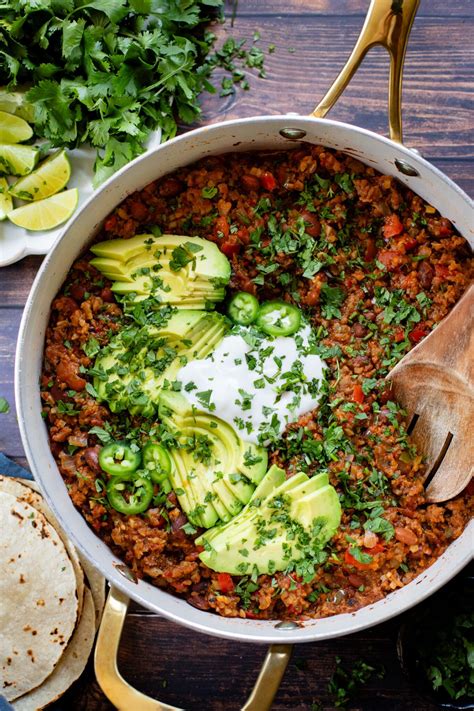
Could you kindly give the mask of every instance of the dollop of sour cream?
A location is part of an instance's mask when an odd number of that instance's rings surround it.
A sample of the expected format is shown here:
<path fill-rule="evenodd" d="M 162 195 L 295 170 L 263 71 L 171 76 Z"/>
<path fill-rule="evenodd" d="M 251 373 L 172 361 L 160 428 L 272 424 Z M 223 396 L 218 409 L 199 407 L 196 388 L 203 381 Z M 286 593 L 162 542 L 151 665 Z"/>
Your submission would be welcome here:
<path fill-rule="evenodd" d="M 181 392 L 197 409 L 211 413 L 234 427 L 243 439 L 256 443 L 264 444 L 281 436 L 287 425 L 295 421 L 303 414 L 317 407 L 321 397 L 321 385 L 324 379 L 325 363 L 314 351 L 314 340 L 311 328 L 305 324 L 297 333 L 289 337 L 266 338 L 251 328 L 237 327 L 221 341 L 214 351 L 206 359 L 189 361 L 179 372 L 178 379 L 181 383 Z"/>

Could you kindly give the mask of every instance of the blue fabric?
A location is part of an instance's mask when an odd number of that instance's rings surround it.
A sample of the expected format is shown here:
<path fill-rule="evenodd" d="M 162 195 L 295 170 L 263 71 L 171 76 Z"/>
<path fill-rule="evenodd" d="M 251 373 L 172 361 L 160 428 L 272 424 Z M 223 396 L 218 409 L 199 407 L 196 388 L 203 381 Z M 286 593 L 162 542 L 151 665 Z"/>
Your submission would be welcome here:
<path fill-rule="evenodd" d="M 9 459 L 2 453 L 0 453 L 0 475 L 9 476 L 33 480 L 33 476 L 30 472 Z M 7 702 L 7 701 L 4 697 L 0 695 L 0 711 L 13 711 L 13 706 Z"/>
<path fill-rule="evenodd" d="M 19 478 L 23 478 L 33 480 L 34 478 L 30 472 L 6 457 L 3 453 L 0 452 L 0 474 L 6 476 L 10 476 Z M 2 707 L 0 705 L 0 711 L 2 711 Z"/>

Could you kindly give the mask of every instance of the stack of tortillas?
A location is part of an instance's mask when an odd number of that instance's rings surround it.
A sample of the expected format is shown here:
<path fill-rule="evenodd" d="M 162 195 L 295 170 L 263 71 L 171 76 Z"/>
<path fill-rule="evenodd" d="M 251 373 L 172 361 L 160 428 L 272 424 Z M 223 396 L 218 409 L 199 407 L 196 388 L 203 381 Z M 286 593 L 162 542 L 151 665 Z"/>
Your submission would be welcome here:
<path fill-rule="evenodd" d="M 78 554 L 61 529 L 58 522 L 33 482 L 0 476 L 0 694 L 8 700 L 17 711 L 36 711 L 45 707 L 61 696 L 82 673 L 90 655 L 104 603 L 105 593 L 105 580 L 91 565 Z"/>

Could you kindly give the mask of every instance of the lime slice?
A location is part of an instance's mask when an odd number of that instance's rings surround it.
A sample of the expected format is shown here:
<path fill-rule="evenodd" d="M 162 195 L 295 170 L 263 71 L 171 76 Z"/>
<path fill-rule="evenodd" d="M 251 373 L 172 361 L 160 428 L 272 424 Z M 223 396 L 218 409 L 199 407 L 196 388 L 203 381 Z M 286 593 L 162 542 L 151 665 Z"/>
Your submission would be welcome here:
<path fill-rule="evenodd" d="M 9 187 L 7 182 L 5 178 L 0 178 L 0 220 L 4 220 L 7 216 L 13 209 L 13 202 L 11 197 L 8 192 Z"/>
<path fill-rule="evenodd" d="M 19 145 L 0 144 L 0 173 L 21 176 L 26 175 L 32 171 L 38 159 L 38 149 L 35 147 Z"/>
<path fill-rule="evenodd" d="M 3 88 L 0 88 L 0 110 L 19 116 L 29 122 L 34 122 L 35 112 L 34 106 L 25 99 L 25 92 L 18 91 L 16 92 L 10 92 Z"/>
<path fill-rule="evenodd" d="M 24 119 L 7 112 L 0 110 L 0 143 L 19 143 L 28 140 L 33 135 L 33 131 L 29 124 Z"/>
<path fill-rule="evenodd" d="M 70 177 L 71 169 L 69 161 L 64 150 L 60 150 L 48 158 L 34 171 L 28 175 L 20 179 L 10 187 L 10 194 L 14 197 L 29 201 L 42 199 L 48 197 L 57 193 L 65 187 Z"/>
<path fill-rule="evenodd" d="M 32 231 L 41 231 L 51 229 L 66 221 L 72 214 L 77 206 L 78 198 L 78 190 L 75 188 L 57 194 L 42 200 L 25 205 L 15 209 L 9 213 L 8 218 L 16 225 Z"/>

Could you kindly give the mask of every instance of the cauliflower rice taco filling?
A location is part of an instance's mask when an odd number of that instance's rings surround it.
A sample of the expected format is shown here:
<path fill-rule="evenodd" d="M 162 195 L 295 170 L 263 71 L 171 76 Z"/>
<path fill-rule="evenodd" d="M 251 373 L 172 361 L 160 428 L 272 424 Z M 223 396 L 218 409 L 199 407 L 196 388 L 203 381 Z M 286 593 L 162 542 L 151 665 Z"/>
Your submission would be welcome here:
<path fill-rule="evenodd" d="M 383 176 L 349 156 L 318 146 L 304 145 L 296 150 L 276 153 L 240 153 L 207 158 L 163 178 L 127 198 L 107 219 L 95 243 L 146 235 L 189 235 L 188 242 L 171 253 L 177 273 L 191 262 L 196 268 L 195 293 L 187 296 L 193 309 L 206 290 L 199 280 L 199 237 L 214 243 L 231 264 L 230 281 L 224 293 L 217 281 L 205 297 L 213 299 L 209 328 L 221 338 L 226 304 L 233 304 L 242 319 L 256 318 L 255 300 L 235 296 L 245 291 L 261 304 L 278 301 L 300 310 L 305 328 L 311 328 L 324 377 L 318 392 L 318 407 L 288 423 L 282 435 L 279 427 L 266 428 L 264 442 L 243 442 L 240 483 L 258 485 L 256 471 L 274 465 L 284 470 L 284 479 L 326 477 L 324 484 L 336 490 L 343 517 L 329 541 L 286 561 L 285 568 L 261 574 L 257 566 L 240 567 L 241 575 L 215 571 L 203 563 L 207 528 L 214 531 L 202 508 L 186 509 L 182 491 L 170 485 L 168 455 L 177 444 L 166 409 L 152 407 L 148 398 L 136 395 L 133 406 L 113 405 L 101 395 L 98 356 L 126 338 L 132 368 L 140 350 L 142 329 L 160 329 L 173 314 L 173 307 L 146 311 L 147 300 L 121 298 L 128 288 L 104 277 L 104 265 L 89 251 L 74 263 L 52 307 L 46 338 L 41 391 L 52 451 L 73 501 L 89 524 L 137 576 L 184 598 L 197 608 L 232 617 L 302 619 L 354 611 L 407 584 L 432 563 L 463 530 L 472 513 L 472 486 L 446 504 L 427 504 L 423 491 L 423 459 L 410 442 L 405 414 L 394 400 L 385 377 L 391 368 L 449 312 L 472 280 L 473 264 L 468 245 L 444 216 L 390 176 Z M 195 439 L 187 467 L 210 462 L 205 438 Z M 139 485 L 120 474 L 141 451 Z M 202 417 L 212 418 L 212 396 L 196 392 L 194 402 L 204 402 Z M 184 391 L 167 394 L 167 403 L 177 408 Z M 150 277 L 146 267 L 138 276 L 140 286 Z M 151 278 L 164 289 L 159 272 Z M 108 459 L 112 475 L 101 464 Z"/>

